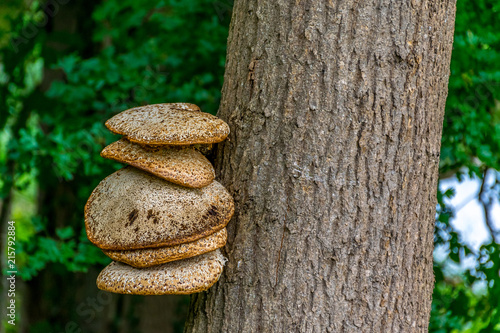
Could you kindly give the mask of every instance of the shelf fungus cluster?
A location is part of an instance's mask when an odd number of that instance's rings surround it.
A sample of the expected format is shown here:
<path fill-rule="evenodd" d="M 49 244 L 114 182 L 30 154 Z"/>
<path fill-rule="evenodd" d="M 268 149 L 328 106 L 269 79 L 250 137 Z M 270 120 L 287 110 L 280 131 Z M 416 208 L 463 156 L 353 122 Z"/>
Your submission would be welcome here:
<path fill-rule="evenodd" d="M 149 295 L 172 294 L 188 294 L 202 291 L 211 287 L 219 278 L 226 260 L 220 251 L 227 239 L 226 226 L 234 211 L 233 199 L 224 187 L 214 179 L 215 173 L 212 165 L 201 152 L 211 144 L 223 141 L 229 133 L 229 126 L 217 117 L 202 112 L 194 104 L 174 103 L 150 105 L 127 110 L 108 120 L 106 125 L 112 132 L 123 135 L 122 139 L 109 145 L 101 152 L 101 156 L 129 165 L 104 179 L 93 191 L 85 207 L 85 222 L 88 239 L 114 261 L 101 272 L 97 280 L 97 288 L 116 293 Z"/>

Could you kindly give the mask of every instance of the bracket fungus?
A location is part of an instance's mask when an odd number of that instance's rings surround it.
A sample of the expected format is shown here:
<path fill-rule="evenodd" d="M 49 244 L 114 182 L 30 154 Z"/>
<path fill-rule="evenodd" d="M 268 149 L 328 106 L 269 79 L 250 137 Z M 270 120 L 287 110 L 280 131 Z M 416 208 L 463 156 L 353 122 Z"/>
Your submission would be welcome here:
<path fill-rule="evenodd" d="M 213 182 L 215 176 L 215 172 L 213 167 L 207 158 L 201 152 L 189 147 L 181 147 L 143 146 L 131 142 L 125 139 L 122 139 L 107 146 L 101 153 L 102 157 L 125 163 L 176 184 L 188 187 L 198 188 L 206 186 Z"/>
<path fill-rule="evenodd" d="M 219 278 L 221 274 L 226 260 L 219 250 L 215 250 L 201 255 L 160 265 L 140 269 L 118 262 L 114 262 L 107 266 L 99 275 L 97 279 L 97 285 L 99 289 L 117 293 L 127 294 L 150 295 L 179 294 L 189 294 L 206 290 L 212 286 Z"/>
<path fill-rule="evenodd" d="M 106 124 L 109 130 L 117 134 L 122 134 L 130 141 L 146 145 L 182 145 L 205 144 L 217 143 L 223 141 L 229 134 L 229 126 L 222 120 L 210 114 L 201 112 L 192 107 L 193 105 L 189 104 L 184 108 L 181 107 L 182 103 L 175 103 L 171 104 L 156 104 L 133 108 L 122 112 L 109 119 Z"/>
<path fill-rule="evenodd" d="M 184 187 L 171 183 L 141 170 L 130 167 L 125 167 L 104 179 L 94 190 L 87 202 L 85 213 L 86 229 L 89 240 L 101 249 L 115 250 L 138 249 L 142 248 L 170 246 L 194 241 L 224 228 L 233 214 L 234 208 L 231 196 L 223 186 L 216 181 L 205 187 L 198 189 Z"/>
<path fill-rule="evenodd" d="M 227 238 L 226 226 L 234 212 L 233 199 L 224 187 L 214 179 L 215 172 L 211 164 L 198 150 L 196 145 L 222 142 L 229 133 L 229 126 L 217 117 L 204 113 L 194 104 L 182 103 L 150 105 L 126 110 L 107 121 L 106 125 L 111 131 L 126 136 L 109 145 L 101 152 L 101 156 L 129 165 L 107 177 L 94 189 L 85 207 L 85 222 L 87 237 L 109 257 L 114 261 L 103 270 L 97 280 L 97 288 L 116 293 L 147 295 L 174 294 L 186 294 L 203 291 L 211 287 L 219 278 L 226 260 L 219 249 L 225 245 Z"/>
<path fill-rule="evenodd" d="M 103 250 L 104 253 L 113 260 L 125 263 L 131 266 L 139 268 L 148 267 L 169 262 L 187 258 L 213 251 L 224 246 L 227 240 L 227 232 L 226 228 L 221 229 L 221 230 L 192 242 L 179 244 L 174 246 L 154 248 L 150 248 L 131 250 Z"/>

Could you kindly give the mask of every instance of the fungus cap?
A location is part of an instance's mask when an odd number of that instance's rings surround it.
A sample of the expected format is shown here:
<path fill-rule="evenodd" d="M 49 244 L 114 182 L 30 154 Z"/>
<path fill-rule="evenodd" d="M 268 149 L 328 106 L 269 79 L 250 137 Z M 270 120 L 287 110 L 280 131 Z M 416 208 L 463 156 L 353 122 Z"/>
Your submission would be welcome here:
<path fill-rule="evenodd" d="M 134 166 L 173 183 L 188 187 L 197 188 L 206 186 L 213 182 L 215 175 L 214 169 L 209 160 L 198 151 L 188 148 L 161 146 L 153 147 L 143 146 L 131 142 L 125 139 L 121 139 L 106 147 L 101 153 L 102 157 L 114 160 Z"/>
<path fill-rule="evenodd" d="M 183 260 L 175 261 L 160 265 L 144 268 L 137 268 L 118 262 L 113 262 L 102 270 L 97 279 L 97 287 L 102 290 L 117 293 L 125 294 L 148 295 L 183 294 L 189 294 L 203 291 L 209 289 L 219 278 L 222 272 L 226 259 L 218 249 L 211 252 Z"/>
<path fill-rule="evenodd" d="M 107 121 L 106 125 L 112 132 L 126 136 L 130 141 L 142 144 L 161 145 L 183 145 L 216 143 L 224 140 L 229 134 L 229 126 L 222 120 L 210 114 L 192 110 L 192 107 L 181 108 L 182 103 L 166 104 L 156 104 L 133 108 L 122 112 L 116 115 Z"/>
<path fill-rule="evenodd" d="M 104 179 L 93 191 L 85 207 L 85 222 L 88 239 L 101 249 L 116 250 L 127 250 L 156 247 L 171 246 L 193 241 L 209 235 L 225 227 L 234 213 L 234 205 L 232 197 L 222 185 L 216 181 L 205 187 L 199 189 L 182 187 L 132 167 L 125 167 Z"/>
<path fill-rule="evenodd" d="M 153 248 L 130 250 L 102 250 L 106 255 L 115 261 L 122 262 L 137 268 L 143 268 L 163 264 L 169 262 L 188 258 L 213 251 L 224 246 L 227 240 L 227 232 L 225 227 L 223 229 L 205 237 L 192 242 L 177 245 L 169 247 Z"/>

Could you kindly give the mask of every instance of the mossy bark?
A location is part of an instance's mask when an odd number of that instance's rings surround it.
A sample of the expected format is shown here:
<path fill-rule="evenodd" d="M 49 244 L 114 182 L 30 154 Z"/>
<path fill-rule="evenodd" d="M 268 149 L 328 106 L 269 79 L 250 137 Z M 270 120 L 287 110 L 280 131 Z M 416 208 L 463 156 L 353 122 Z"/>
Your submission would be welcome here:
<path fill-rule="evenodd" d="M 229 239 L 225 250 L 229 261 L 219 282 L 207 292 L 193 296 L 185 332 L 427 332 L 433 286 L 433 237 L 441 131 L 447 88 L 455 15 L 455 1 L 385 1 L 295 1 L 237 0 L 234 7 L 228 43 L 226 71 L 219 116 L 228 122 L 232 131 L 228 141 L 218 146 L 216 161 L 219 179 L 235 197 L 236 212 L 228 227 Z"/>

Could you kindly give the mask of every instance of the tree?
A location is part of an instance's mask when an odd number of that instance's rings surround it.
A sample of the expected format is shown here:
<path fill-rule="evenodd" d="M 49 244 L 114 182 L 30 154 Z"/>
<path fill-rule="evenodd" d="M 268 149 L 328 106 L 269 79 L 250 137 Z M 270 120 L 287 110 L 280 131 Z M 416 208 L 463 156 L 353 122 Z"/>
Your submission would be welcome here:
<path fill-rule="evenodd" d="M 232 128 L 230 140 L 219 147 L 216 159 L 219 178 L 234 195 L 237 210 L 229 228 L 230 237 L 226 249 L 229 260 L 220 282 L 206 293 L 193 295 L 186 332 L 343 332 L 406 332 L 427 331 L 434 277 L 432 260 L 433 238 L 441 131 L 446 98 L 455 14 L 455 1 L 390 1 L 376 2 L 338 1 L 281 2 L 240 0 L 235 3 L 229 35 L 225 77 L 219 114 Z"/>

